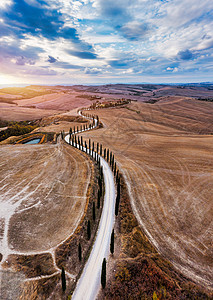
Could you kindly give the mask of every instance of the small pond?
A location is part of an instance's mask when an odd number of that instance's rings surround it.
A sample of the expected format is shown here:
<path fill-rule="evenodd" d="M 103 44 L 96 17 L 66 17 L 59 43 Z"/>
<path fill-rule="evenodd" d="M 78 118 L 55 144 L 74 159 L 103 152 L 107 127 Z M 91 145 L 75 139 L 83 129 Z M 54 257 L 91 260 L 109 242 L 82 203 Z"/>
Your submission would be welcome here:
<path fill-rule="evenodd" d="M 41 138 L 34 138 L 36 139 L 32 139 L 24 143 L 25 144 L 38 144 L 40 142 Z"/>

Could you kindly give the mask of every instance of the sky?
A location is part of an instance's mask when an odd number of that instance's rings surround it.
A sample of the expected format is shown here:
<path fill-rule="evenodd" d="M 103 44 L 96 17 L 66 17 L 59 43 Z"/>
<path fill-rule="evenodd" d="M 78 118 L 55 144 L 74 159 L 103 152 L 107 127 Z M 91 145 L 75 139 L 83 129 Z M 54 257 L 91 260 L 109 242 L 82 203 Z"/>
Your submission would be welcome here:
<path fill-rule="evenodd" d="M 90 84 L 125 83 L 176 83 L 213 81 L 213 0 L 207 0 L 55 0 L 0 0 L 0 84 Z"/>

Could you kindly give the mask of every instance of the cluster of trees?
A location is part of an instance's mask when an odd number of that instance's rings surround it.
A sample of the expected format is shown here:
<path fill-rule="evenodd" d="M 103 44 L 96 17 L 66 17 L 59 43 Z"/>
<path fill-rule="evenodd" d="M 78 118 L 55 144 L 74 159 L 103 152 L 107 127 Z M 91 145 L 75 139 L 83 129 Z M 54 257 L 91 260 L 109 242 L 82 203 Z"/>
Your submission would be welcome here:
<path fill-rule="evenodd" d="M 117 101 L 113 101 L 101 102 L 97 101 L 97 102 L 90 105 L 90 109 L 94 109 L 107 108 L 119 106 L 127 104 L 129 104 L 131 100 L 127 99 L 121 99 Z"/>
<path fill-rule="evenodd" d="M 9 125 L 9 126 L 6 130 L 0 131 L 0 141 L 2 141 L 6 139 L 11 136 L 18 136 L 23 135 L 29 133 L 34 130 L 37 126 L 38 125 L 31 125 L 26 122 L 18 123 L 19 122 L 15 123 L 11 124 L 13 125 Z"/>
<path fill-rule="evenodd" d="M 204 98 L 202 97 L 198 97 L 197 100 L 205 101 L 209 102 L 213 102 L 213 98 L 211 97 Z"/>

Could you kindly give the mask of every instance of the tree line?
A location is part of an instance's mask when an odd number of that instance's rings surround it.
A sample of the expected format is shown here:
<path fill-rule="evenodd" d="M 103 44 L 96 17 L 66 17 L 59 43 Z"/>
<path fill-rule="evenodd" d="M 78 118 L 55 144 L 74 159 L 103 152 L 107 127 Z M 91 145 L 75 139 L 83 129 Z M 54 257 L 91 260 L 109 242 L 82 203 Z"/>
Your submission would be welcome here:
<path fill-rule="evenodd" d="M 115 214 L 117 217 L 119 212 L 120 196 L 121 189 L 120 180 L 120 176 L 115 159 L 114 154 L 107 148 L 103 148 L 103 145 L 98 142 L 96 144 L 89 139 L 88 142 L 81 137 L 77 136 L 77 133 L 80 133 L 84 131 L 89 130 L 95 127 L 95 119 L 97 127 L 99 123 L 99 117 L 88 114 L 84 114 L 84 116 L 91 119 L 92 123 L 75 127 L 69 129 L 69 144 L 74 147 L 90 155 L 96 162 L 98 166 L 100 174 L 98 180 L 98 190 L 97 203 L 93 202 L 92 207 L 92 218 L 94 223 L 96 219 L 96 209 L 100 208 L 101 197 L 103 196 L 103 190 L 104 180 L 103 169 L 101 165 L 101 161 L 100 157 L 103 157 L 109 164 L 115 178 L 117 188 L 117 192 L 115 204 Z M 106 285 L 106 258 L 104 258 L 102 264 L 101 279 L 101 283 L 103 289 Z M 114 253 L 114 241 L 115 235 L 114 228 L 111 234 L 110 247 L 110 251 L 113 256 Z M 91 222 L 90 218 L 87 222 L 87 239 L 90 240 L 91 236 Z M 78 245 L 78 257 L 80 263 L 82 260 L 82 247 L 80 242 Z M 61 273 L 62 283 L 62 290 L 66 289 L 66 283 L 64 283 L 65 278 L 64 274 L 64 270 L 62 268 L 63 276 Z M 63 140 L 65 137 L 65 132 L 61 131 L 61 136 Z"/>

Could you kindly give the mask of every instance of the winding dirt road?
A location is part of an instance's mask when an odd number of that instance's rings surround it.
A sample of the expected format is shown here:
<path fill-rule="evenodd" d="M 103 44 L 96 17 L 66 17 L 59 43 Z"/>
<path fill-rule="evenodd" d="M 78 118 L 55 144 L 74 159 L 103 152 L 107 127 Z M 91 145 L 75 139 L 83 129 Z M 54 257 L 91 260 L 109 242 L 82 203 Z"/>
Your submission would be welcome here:
<path fill-rule="evenodd" d="M 87 262 L 85 266 L 82 274 L 77 284 L 76 288 L 72 297 L 72 299 L 77 300 L 83 299 L 86 300 L 94 300 L 98 294 L 101 284 L 101 270 L 103 258 L 107 258 L 109 256 L 110 240 L 115 218 L 115 199 L 116 195 L 115 190 L 114 177 L 112 172 L 108 164 L 102 157 L 98 156 L 100 158 L 100 162 L 103 169 L 105 188 L 104 204 L 97 234 L 91 253 Z M 70 140 L 70 135 L 67 135 L 64 140 L 68 143 L 72 143 Z M 89 150 L 83 147 L 83 151 L 89 154 Z M 97 125 L 97 120 L 95 120 L 95 124 L 93 127 L 94 129 Z M 79 148 L 79 145 L 76 146 Z"/>

